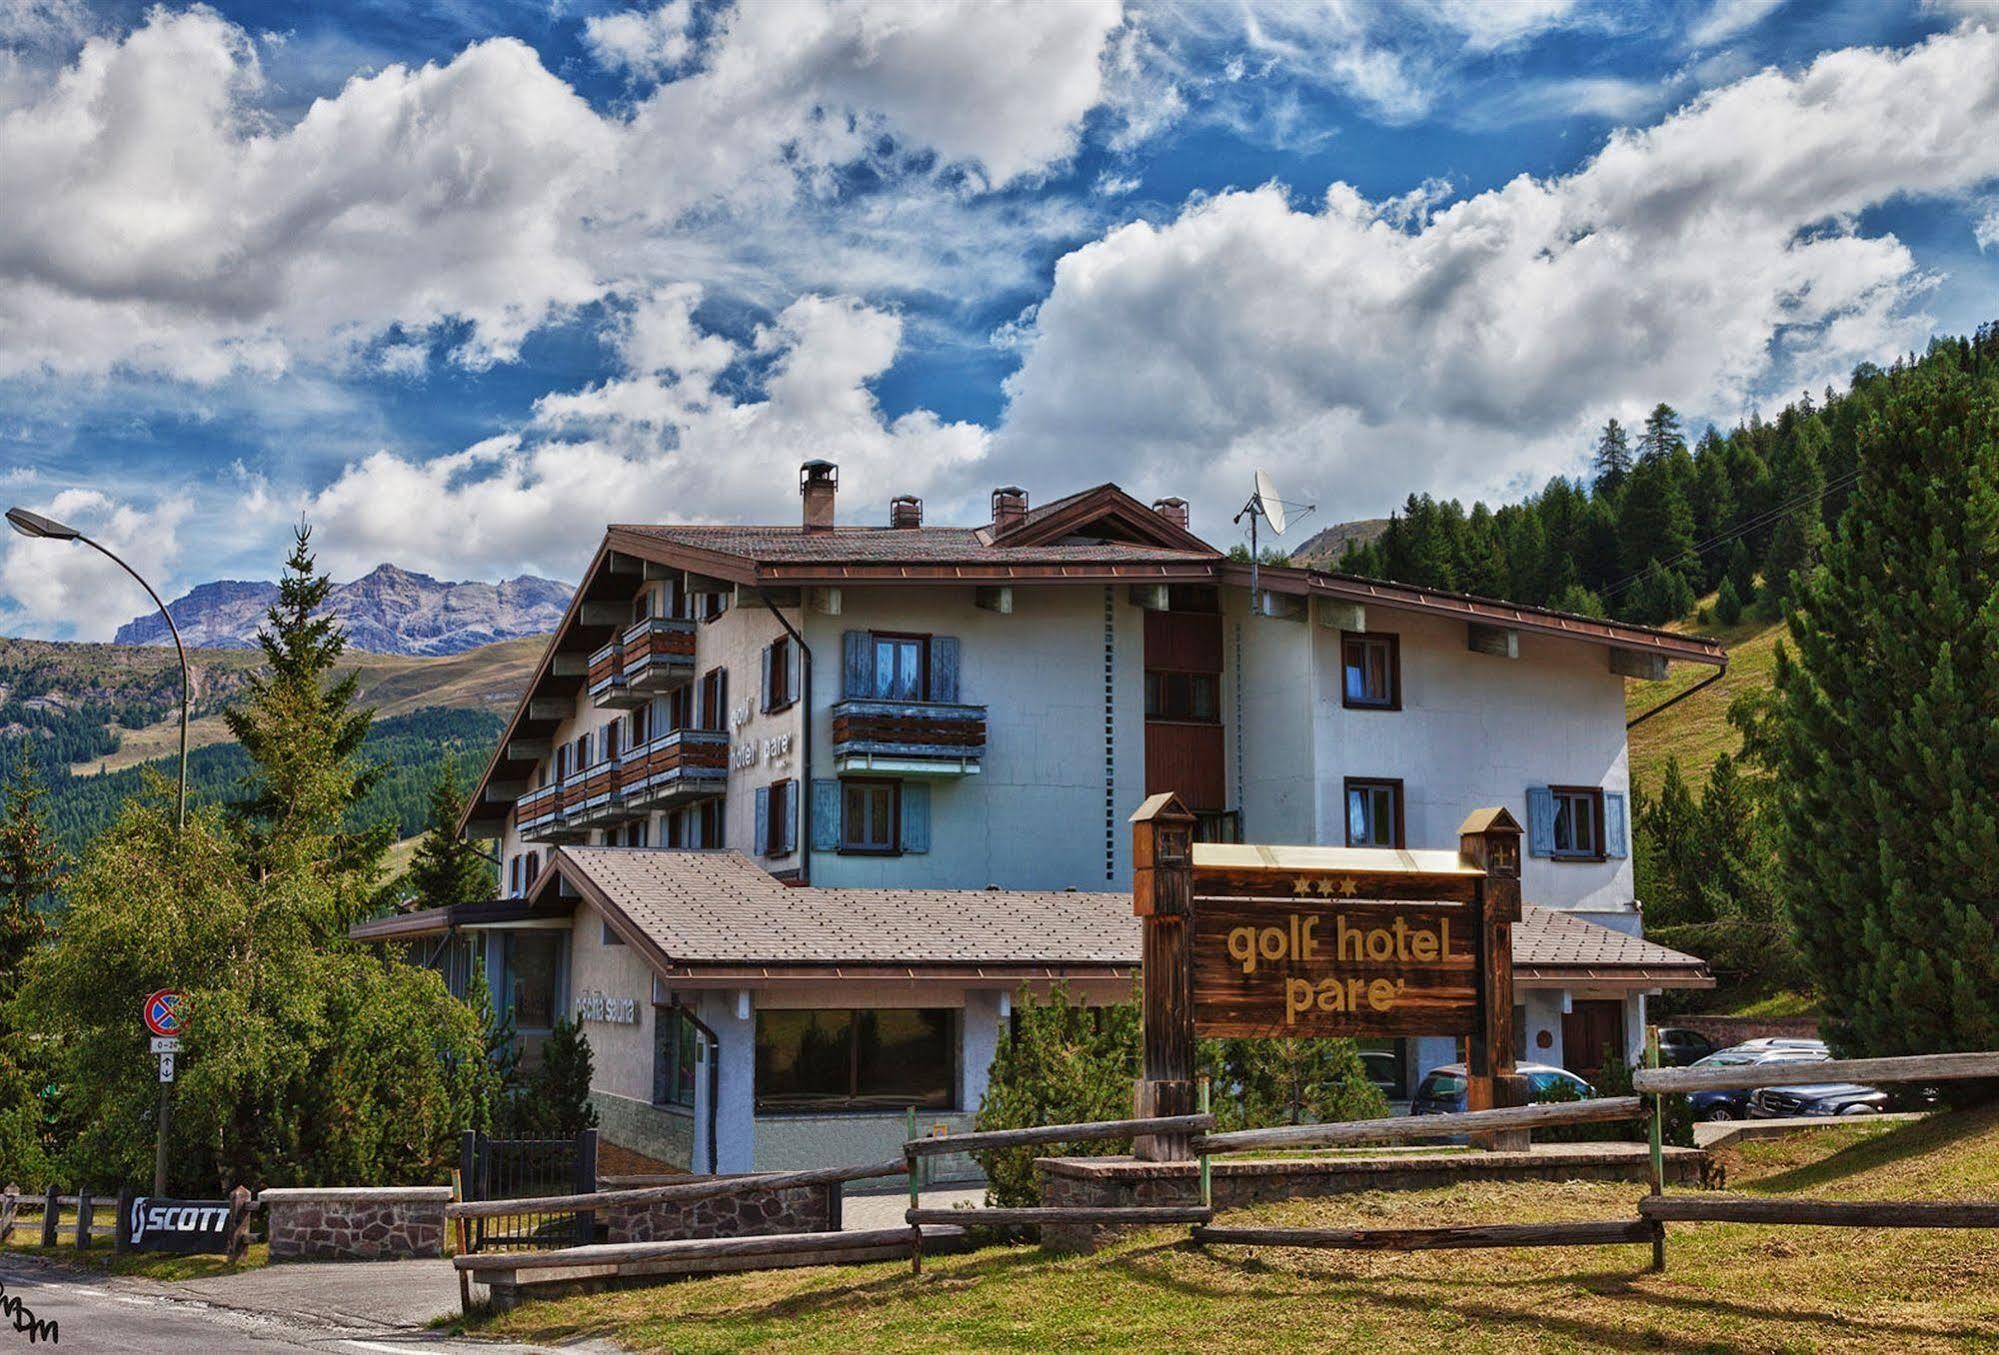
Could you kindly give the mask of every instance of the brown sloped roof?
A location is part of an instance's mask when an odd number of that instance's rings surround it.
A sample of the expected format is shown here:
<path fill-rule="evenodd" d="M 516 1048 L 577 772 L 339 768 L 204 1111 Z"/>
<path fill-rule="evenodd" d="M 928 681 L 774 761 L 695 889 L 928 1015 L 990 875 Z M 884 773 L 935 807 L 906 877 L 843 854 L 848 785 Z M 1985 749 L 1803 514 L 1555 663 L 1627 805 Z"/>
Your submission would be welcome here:
<path fill-rule="evenodd" d="M 1116 541 L 1011 546 L 990 543 L 986 533 L 976 528 L 926 527 L 915 528 L 851 527 L 812 531 L 795 526 L 690 526 L 614 524 L 611 531 L 741 558 L 761 564 L 846 563 L 941 564 L 988 563 L 1064 564 L 1073 563 L 1139 564 L 1213 561 L 1219 554 Z"/>
<path fill-rule="evenodd" d="M 790 887 L 735 851 L 564 846 L 555 851 L 535 893 L 539 903 L 560 877 L 612 917 L 623 921 L 669 973 L 808 969 L 822 971 L 879 967 L 976 969 L 1131 970 L 1140 962 L 1140 926 L 1128 894 L 1091 891 L 958 890 Z M 1707 981 L 1703 961 L 1560 911 L 1529 905 L 1512 931 L 1515 970 L 1536 977 L 1662 980 L 1680 986 Z"/>

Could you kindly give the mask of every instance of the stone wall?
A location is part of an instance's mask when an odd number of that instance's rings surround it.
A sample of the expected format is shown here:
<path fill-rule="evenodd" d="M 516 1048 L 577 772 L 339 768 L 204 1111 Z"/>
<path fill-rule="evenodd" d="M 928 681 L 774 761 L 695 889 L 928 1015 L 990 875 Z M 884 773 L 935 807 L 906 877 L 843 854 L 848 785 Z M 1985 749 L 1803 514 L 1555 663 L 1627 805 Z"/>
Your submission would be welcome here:
<path fill-rule="evenodd" d="M 1474 1181 L 1649 1180 L 1649 1147 L 1636 1142 L 1539 1146 L 1523 1152 L 1470 1152 L 1443 1157 L 1389 1151 L 1362 1157 L 1215 1161 L 1211 1169 L 1211 1201 L 1217 1210 L 1279 1200 L 1322 1197 L 1368 1191 L 1431 1189 Z M 1035 1164 L 1042 1202 L 1049 1206 L 1119 1207 L 1199 1204 L 1198 1164 L 1194 1162 L 1154 1163 L 1123 1157 L 1039 1159 Z M 1061 1251 L 1092 1251 L 1102 1233 L 1092 1226 L 1049 1225 L 1041 1230 L 1044 1246 Z M 1696 1149 L 1666 1148 L 1667 1183 L 1697 1183 L 1704 1153 Z"/>
<path fill-rule="evenodd" d="M 684 1171 L 692 1169 L 695 1132 L 695 1114 L 689 1109 L 654 1105 L 593 1087 L 588 1098 L 597 1115 L 600 1134 L 600 1174 L 631 1174 L 659 1169 Z M 633 1158 L 664 1165 L 660 1167 L 621 1166 L 614 1172 L 605 1166 L 604 1153 L 613 1146 Z"/>
<path fill-rule="evenodd" d="M 839 1185 L 794 1187 L 684 1202 L 670 1202 L 606 1210 L 601 1213 L 611 1244 L 828 1231 L 841 1229 Z"/>
<path fill-rule="evenodd" d="M 267 1189 L 258 1196 L 258 1204 L 265 1209 L 271 1260 L 372 1260 L 432 1258 L 442 1256 L 446 1205 L 451 1197 L 450 1187 L 395 1187 L 387 1188 Z"/>
<path fill-rule="evenodd" d="M 1696 1030 L 1723 1048 L 1752 1039 L 1777 1037 L 1816 1039 L 1820 1037 L 1819 1023 L 1816 1017 L 1723 1017 L 1688 1015 L 1661 1020 L 1660 1024 Z"/>

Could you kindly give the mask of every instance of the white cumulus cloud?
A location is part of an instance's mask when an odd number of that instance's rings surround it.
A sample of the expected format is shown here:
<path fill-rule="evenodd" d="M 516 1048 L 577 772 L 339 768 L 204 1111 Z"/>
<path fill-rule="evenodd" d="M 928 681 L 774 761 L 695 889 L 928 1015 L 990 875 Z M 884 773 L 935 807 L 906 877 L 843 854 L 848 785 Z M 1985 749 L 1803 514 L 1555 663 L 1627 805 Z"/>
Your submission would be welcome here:
<path fill-rule="evenodd" d="M 63 627 L 79 640 L 106 640 L 130 617 L 155 610 L 143 590 L 112 562 L 83 543 L 24 537 L 10 533 L 0 558 L 0 596 L 11 600 L 12 621 L 28 621 L 38 628 Z M 185 495 L 171 495 L 147 506 L 122 501 L 92 489 L 66 489 L 44 502 L 24 506 L 79 529 L 118 555 L 167 598 L 175 596 L 171 586 L 180 553 L 179 531 L 193 509 Z"/>
<path fill-rule="evenodd" d="M 1167 224 L 1132 223 L 1063 258 L 1035 318 L 1027 361 L 1011 379 L 997 455 L 1051 488 L 1075 478 L 1065 469 L 1087 448 L 1093 473 L 1234 506 L 1254 465 L 1270 465 L 1301 498 L 1316 498 L 1335 519 L 1384 510 L 1413 488 L 1458 493 L 1517 489 L 1573 463 L 1590 424 L 1666 399 L 1691 412 L 1733 413 L 1775 378 L 1817 381 L 1842 376 L 1854 362 L 1921 341 L 1929 325 L 1913 304 L 1934 281 L 1893 236 L 1863 234 L 1853 222 L 1866 207 L 1905 196 L 1960 196 L 1999 176 L 1999 146 L 1990 111 L 1999 99 L 1999 34 L 1963 28 L 1906 51 L 1852 50 L 1826 55 L 1796 75 L 1768 71 L 1708 95 L 1648 130 L 1622 133 L 1571 175 L 1514 181 L 1412 219 L 1402 201 L 1373 202 L 1343 183 L 1306 205 L 1273 186 L 1196 201 Z"/>

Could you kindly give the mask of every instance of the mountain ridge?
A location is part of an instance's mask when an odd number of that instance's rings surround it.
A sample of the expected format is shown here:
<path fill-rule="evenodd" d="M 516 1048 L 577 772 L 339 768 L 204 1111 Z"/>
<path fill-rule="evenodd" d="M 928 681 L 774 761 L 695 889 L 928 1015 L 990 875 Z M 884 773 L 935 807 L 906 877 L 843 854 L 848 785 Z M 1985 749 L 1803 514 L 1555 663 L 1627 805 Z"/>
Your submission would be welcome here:
<path fill-rule="evenodd" d="M 325 609 L 345 627 L 350 647 L 365 652 L 416 657 L 445 657 L 518 637 L 551 633 L 558 625 L 572 593 L 571 585 L 527 574 L 495 583 L 479 581 L 444 581 L 385 562 L 361 577 L 333 587 Z M 266 612 L 278 596 L 278 584 L 264 581 L 214 580 L 197 585 L 167 605 L 186 645 L 200 649 L 253 649 Z M 153 645 L 171 642 L 166 622 L 156 613 L 138 617 L 117 629 L 114 644 Z"/>

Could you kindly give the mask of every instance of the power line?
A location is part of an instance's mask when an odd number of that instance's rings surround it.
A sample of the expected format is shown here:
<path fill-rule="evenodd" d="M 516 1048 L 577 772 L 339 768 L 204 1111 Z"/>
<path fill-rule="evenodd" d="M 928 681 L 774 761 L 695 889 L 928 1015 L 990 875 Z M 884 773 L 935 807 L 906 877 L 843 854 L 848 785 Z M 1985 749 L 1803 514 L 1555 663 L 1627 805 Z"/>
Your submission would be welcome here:
<path fill-rule="evenodd" d="M 1608 586 L 1599 592 L 1600 597 L 1607 599 L 1645 579 L 1688 560 L 1698 558 L 1751 532 L 1779 520 L 1809 503 L 1815 505 L 1827 495 L 1856 481 L 1862 472 L 1857 468 L 1835 478 L 1816 491 L 1807 491 L 1732 527 L 1666 561 L 1650 564 L 1645 568 Z"/>

